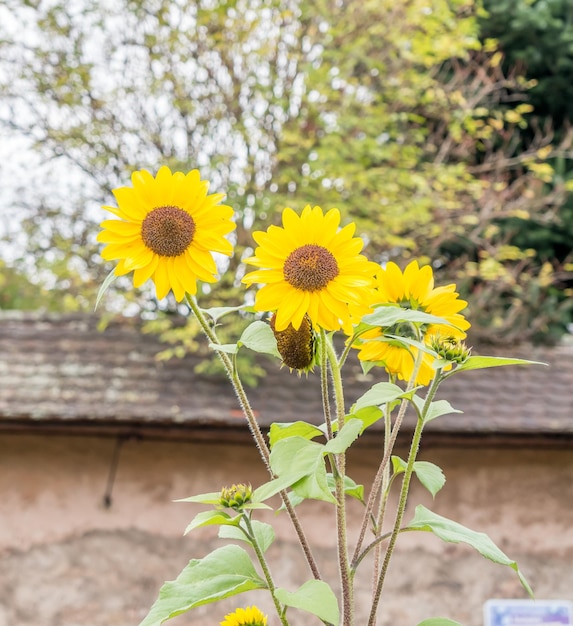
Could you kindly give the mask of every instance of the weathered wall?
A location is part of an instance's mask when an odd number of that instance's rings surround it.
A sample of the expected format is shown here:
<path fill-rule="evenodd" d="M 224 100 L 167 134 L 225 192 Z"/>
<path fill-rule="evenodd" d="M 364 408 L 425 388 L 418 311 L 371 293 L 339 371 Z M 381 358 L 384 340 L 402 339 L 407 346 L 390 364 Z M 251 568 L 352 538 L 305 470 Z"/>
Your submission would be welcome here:
<path fill-rule="evenodd" d="M 11 434 L 0 436 L 0 626 L 137 626 L 154 600 L 162 581 L 174 578 L 190 558 L 200 558 L 220 543 L 214 529 L 201 529 L 183 539 L 182 532 L 199 507 L 171 501 L 240 481 L 260 484 L 266 476 L 254 449 L 243 445 L 175 442 L 129 441 L 122 448 L 111 508 L 106 509 L 102 502 L 115 443 L 112 439 Z M 410 506 L 421 503 L 472 528 L 487 532 L 509 556 L 516 558 L 540 598 L 573 599 L 573 455 L 570 449 L 423 448 L 420 458 L 440 464 L 449 480 L 435 500 L 415 484 Z M 383 597 L 384 616 L 378 620 L 382 626 L 414 626 L 424 618 L 443 614 L 468 626 L 482 626 L 482 603 L 490 597 L 524 597 L 513 571 L 487 562 L 468 548 L 445 544 L 424 533 L 410 533 L 400 538 Z M 314 503 L 300 507 L 300 515 L 325 577 L 336 583 L 335 537 L 328 504 Z M 297 552 L 288 518 L 279 516 L 280 538 L 269 551 L 277 584 L 293 589 L 307 578 L 307 568 Z M 199 609 L 169 622 L 176 626 L 217 624 L 227 610 L 254 602 L 272 612 L 263 591 Z M 358 482 L 368 483 L 375 469 L 375 455 L 371 449 L 361 449 L 350 458 L 349 473 Z M 360 604 L 369 605 L 369 582 L 361 578 L 356 592 Z M 292 626 L 311 624 L 312 620 L 293 614 Z M 360 507 L 351 506 L 351 520 L 356 525 Z"/>

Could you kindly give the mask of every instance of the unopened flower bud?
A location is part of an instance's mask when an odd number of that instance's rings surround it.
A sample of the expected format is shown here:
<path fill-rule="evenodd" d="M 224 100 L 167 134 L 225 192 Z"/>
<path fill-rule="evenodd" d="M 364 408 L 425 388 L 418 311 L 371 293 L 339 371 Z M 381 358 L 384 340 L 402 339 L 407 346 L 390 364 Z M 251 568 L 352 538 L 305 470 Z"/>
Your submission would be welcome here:
<path fill-rule="evenodd" d="M 252 494 L 252 489 L 251 485 L 241 484 L 234 484 L 230 487 L 225 487 L 221 490 L 220 505 L 225 508 L 230 508 L 240 512 L 244 505 L 251 502 Z"/>

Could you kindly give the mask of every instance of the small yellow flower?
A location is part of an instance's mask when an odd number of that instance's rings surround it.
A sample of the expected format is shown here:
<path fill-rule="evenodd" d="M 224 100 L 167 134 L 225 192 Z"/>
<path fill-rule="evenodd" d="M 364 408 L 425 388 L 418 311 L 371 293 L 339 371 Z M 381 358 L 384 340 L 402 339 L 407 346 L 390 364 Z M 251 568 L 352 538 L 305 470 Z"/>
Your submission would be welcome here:
<path fill-rule="evenodd" d="M 470 324 L 460 313 L 468 304 L 464 301 L 459 299 L 454 284 L 434 288 L 433 272 L 430 266 L 419 267 L 417 261 L 412 261 L 403 272 L 395 263 L 390 262 L 378 272 L 376 304 L 397 303 L 406 308 L 421 311 L 443 318 L 454 326 L 439 324 L 430 324 L 424 331 L 423 342 L 430 346 L 434 337 L 441 335 L 457 339 L 463 339 Z M 389 373 L 403 380 L 409 380 L 413 373 L 415 360 L 418 350 L 414 347 L 405 348 L 403 343 L 379 340 L 384 334 L 416 338 L 413 332 L 409 334 L 408 323 L 391 328 L 375 328 L 361 335 L 360 341 L 355 347 L 359 348 L 358 358 L 364 361 L 381 362 Z M 431 355 L 424 353 L 415 383 L 419 385 L 427 385 L 436 374 L 432 364 L 434 360 Z"/>
<path fill-rule="evenodd" d="M 131 178 L 133 186 L 112 190 L 119 208 L 107 206 L 102 207 L 120 219 L 102 221 L 102 230 L 97 239 L 106 245 L 101 256 L 106 260 L 118 260 L 115 275 L 123 275 L 133 271 L 134 286 L 139 287 L 151 278 L 155 285 L 158 299 L 163 298 L 172 290 L 178 302 L 187 294 L 196 294 L 196 281 L 215 282 L 217 271 L 213 253 L 232 254 L 232 244 L 224 237 L 236 227 L 232 221 L 233 211 L 231 207 L 219 204 L 225 194 L 207 194 L 209 183 L 201 180 L 198 170 L 192 170 L 186 175 L 181 172 L 172 173 L 168 167 L 162 166 L 155 177 L 145 170 L 134 171 Z"/>
<path fill-rule="evenodd" d="M 244 608 L 239 608 L 232 613 L 226 615 L 224 621 L 220 622 L 220 626 L 267 626 L 267 618 L 256 606 Z"/>
<path fill-rule="evenodd" d="M 334 208 L 324 214 L 320 207 L 307 205 L 300 216 L 288 207 L 284 210 L 282 216 L 282 227 L 272 226 L 265 232 L 259 231 L 252 234 L 258 245 L 253 256 L 245 261 L 259 269 L 245 275 L 242 281 L 248 285 L 259 283 L 265 285 L 256 293 L 255 310 L 276 312 L 275 331 L 282 331 L 291 325 L 295 330 L 299 329 L 306 314 L 310 318 L 313 327 L 328 330 L 337 330 L 348 324 L 351 316 L 367 312 L 372 298 L 376 265 L 368 261 L 360 252 L 364 246 L 362 240 L 354 236 L 355 224 L 350 224 L 339 230 L 340 212 Z"/>

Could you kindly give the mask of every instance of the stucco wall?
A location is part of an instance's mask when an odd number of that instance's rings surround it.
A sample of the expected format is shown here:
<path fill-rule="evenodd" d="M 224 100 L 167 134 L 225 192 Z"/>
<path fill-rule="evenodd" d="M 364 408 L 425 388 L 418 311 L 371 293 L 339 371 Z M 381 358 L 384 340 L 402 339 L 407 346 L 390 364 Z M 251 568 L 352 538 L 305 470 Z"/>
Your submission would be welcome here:
<path fill-rule="evenodd" d="M 104 508 L 103 501 L 115 439 L 10 434 L 0 438 L 0 626 L 136 626 L 152 604 L 163 581 L 174 578 L 190 558 L 199 558 L 220 544 L 214 529 L 201 529 L 184 538 L 182 532 L 199 507 L 171 501 L 240 481 L 258 484 L 266 479 L 261 462 L 250 445 L 129 440 L 123 445 L 110 508 Z M 421 458 L 441 465 L 449 481 L 434 501 L 416 483 L 409 508 L 421 503 L 476 530 L 487 532 L 508 555 L 516 559 L 540 598 L 573 599 L 573 455 L 570 449 L 508 449 L 464 446 L 422 449 Z M 482 626 L 482 604 L 490 597 L 525 597 L 511 570 L 490 563 L 466 547 L 444 544 L 425 533 L 410 533 L 400 538 L 383 597 L 382 626 L 414 626 L 425 617 L 445 615 L 468 626 Z M 300 506 L 300 515 L 325 577 L 336 583 L 335 533 L 328 504 L 313 503 Z M 277 584 L 293 589 L 308 577 L 306 565 L 297 552 L 289 520 L 283 515 L 271 518 L 279 525 L 279 538 L 269 552 Z M 227 610 L 254 602 L 272 612 L 263 591 L 199 609 L 171 621 L 174 626 L 218 624 Z M 368 483 L 376 468 L 374 451 L 362 447 L 350 458 L 349 473 L 358 482 Z M 356 588 L 358 601 L 369 605 L 369 582 L 361 577 Z M 293 614 L 292 626 L 311 624 L 312 620 Z M 349 513 L 354 527 L 359 516 L 359 505 L 352 506 Z"/>

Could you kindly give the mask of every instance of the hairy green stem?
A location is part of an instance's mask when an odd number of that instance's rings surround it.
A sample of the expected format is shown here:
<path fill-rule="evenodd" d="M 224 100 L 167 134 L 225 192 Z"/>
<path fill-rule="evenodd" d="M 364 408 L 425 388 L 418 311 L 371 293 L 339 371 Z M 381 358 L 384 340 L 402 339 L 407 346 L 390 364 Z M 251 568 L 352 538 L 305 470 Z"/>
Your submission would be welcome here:
<path fill-rule="evenodd" d="M 326 345 L 327 339 L 324 329 L 321 329 L 320 338 L 320 357 L 321 379 L 321 390 L 323 410 L 327 432 L 326 436 L 328 440 L 333 439 L 332 419 L 331 414 L 328 384 L 327 353 Z M 332 471 L 336 471 L 334 467 Z"/>
<path fill-rule="evenodd" d="M 374 505 L 381 489 L 384 473 L 389 465 L 390 458 L 400 429 L 404 418 L 409 401 L 407 398 L 403 398 L 386 447 L 383 458 L 378 469 L 374 479 L 367 503 L 358 539 L 352 559 L 353 564 L 355 562 L 361 549 L 365 536 L 369 521 L 373 515 Z M 416 358 L 412 375 L 407 385 L 406 392 L 409 392 L 413 387 L 422 361 L 423 353 L 419 351 Z"/>
<path fill-rule="evenodd" d="M 234 389 L 254 440 L 257 448 L 266 467 L 272 477 L 274 476 L 270 463 L 270 452 L 260 428 L 236 369 L 227 353 L 217 350 L 217 354 L 221 360 Z M 279 493 L 293 525 L 311 571 L 315 579 L 321 580 L 320 573 L 309 544 L 296 512 L 289 499 L 287 492 L 283 490 Z M 218 337 L 194 299 L 187 295 L 187 301 L 208 340 L 214 345 L 220 345 Z"/>
<path fill-rule="evenodd" d="M 420 416 L 417 421 L 412 440 L 406 468 L 404 474 L 396 516 L 394 524 L 376 588 L 374 593 L 371 611 L 368 626 L 375 626 L 376 614 L 380 599 L 381 594 L 389 564 L 401 526 L 408 497 L 410 482 L 419 448 L 426 414 L 441 381 L 441 370 L 438 370 L 429 388 Z"/>
<path fill-rule="evenodd" d="M 348 552 L 345 485 L 345 453 L 336 454 L 335 493 L 337 502 L 336 509 L 337 544 L 342 596 L 342 613 L 344 626 L 353 626 L 354 620 L 353 591 L 353 577 L 351 571 Z M 339 433 L 345 422 L 345 414 L 344 397 L 340 365 L 331 342 L 328 340 L 323 343 L 327 353 L 332 377 L 338 426 Z"/>
<path fill-rule="evenodd" d="M 259 562 L 269 590 L 279 617 L 283 626 L 290 626 L 286 616 L 284 608 L 275 596 L 275 592 L 276 588 L 267 562 L 263 552 L 258 543 L 251 523 L 250 516 L 247 514 L 243 516 L 249 539 Z"/>

